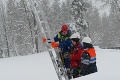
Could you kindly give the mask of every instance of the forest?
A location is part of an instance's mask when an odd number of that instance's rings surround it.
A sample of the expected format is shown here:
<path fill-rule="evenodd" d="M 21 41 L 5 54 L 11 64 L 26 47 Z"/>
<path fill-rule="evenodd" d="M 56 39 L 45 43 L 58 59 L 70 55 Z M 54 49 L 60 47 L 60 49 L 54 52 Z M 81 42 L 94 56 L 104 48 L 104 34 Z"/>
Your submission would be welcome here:
<path fill-rule="evenodd" d="M 49 26 L 50 35 L 51 37 L 49 38 L 53 39 L 53 38 L 57 32 L 59 32 L 62 25 L 62 24 L 67 23 L 71 27 L 75 26 L 76 27 L 78 32 L 83 36 L 89 36 L 92 40 L 92 44 L 93 42 L 94 46 L 98 46 L 101 48 L 103 48 L 120 47 L 120 1 L 118 0 L 68 0 L 63 0 L 65 1 L 57 0 L 34 0 L 34 4 L 32 5 L 30 1 L 32 0 L 0 0 L 0 58 L 16 56 L 22 56 L 30 54 L 34 54 L 40 52 L 46 51 L 47 49 L 43 43 L 41 41 L 42 36 L 41 33 L 41 29 L 39 25 L 38 27 L 38 21 L 35 16 L 35 12 L 32 8 L 32 6 L 34 5 L 36 7 L 37 11 L 41 11 L 43 10 L 44 17 L 40 14 L 38 14 L 40 19 L 43 20 L 45 19 Z M 48 34 L 47 32 L 48 28 L 44 27 L 45 33 Z M 46 24 L 42 24 L 43 27 Z"/>

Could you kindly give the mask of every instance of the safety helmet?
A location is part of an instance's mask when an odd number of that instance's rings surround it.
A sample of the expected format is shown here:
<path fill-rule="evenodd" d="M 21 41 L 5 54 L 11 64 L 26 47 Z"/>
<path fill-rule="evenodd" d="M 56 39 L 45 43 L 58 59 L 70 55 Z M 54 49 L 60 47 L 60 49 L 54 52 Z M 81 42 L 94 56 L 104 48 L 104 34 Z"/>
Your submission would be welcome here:
<path fill-rule="evenodd" d="M 80 38 L 80 34 L 79 33 L 75 33 L 70 36 L 71 40 L 76 41 L 74 42 L 79 42 Z"/>
<path fill-rule="evenodd" d="M 77 32 L 73 34 L 69 37 L 72 39 L 73 38 L 79 38 L 80 40 L 80 34 Z"/>
<path fill-rule="evenodd" d="M 68 31 L 68 25 L 67 24 L 63 24 L 61 28 L 61 31 Z"/>
<path fill-rule="evenodd" d="M 83 42 L 87 43 L 91 43 L 91 39 L 88 37 L 84 37 L 82 41 Z"/>

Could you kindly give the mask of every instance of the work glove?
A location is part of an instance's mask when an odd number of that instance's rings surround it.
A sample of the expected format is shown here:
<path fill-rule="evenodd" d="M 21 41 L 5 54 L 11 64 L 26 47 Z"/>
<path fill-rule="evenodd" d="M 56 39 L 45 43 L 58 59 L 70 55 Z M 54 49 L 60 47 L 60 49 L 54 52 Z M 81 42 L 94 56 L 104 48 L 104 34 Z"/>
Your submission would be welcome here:
<path fill-rule="evenodd" d="M 57 48 L 59 45 L 59 43 L 55 42 L 51 42 L 52 49 L 53 48 Z"/>
<path fill-rule="evenodd" d="M 42 41 L 44 44 L 47 40 L 45 37 L 42 37 Z"/>

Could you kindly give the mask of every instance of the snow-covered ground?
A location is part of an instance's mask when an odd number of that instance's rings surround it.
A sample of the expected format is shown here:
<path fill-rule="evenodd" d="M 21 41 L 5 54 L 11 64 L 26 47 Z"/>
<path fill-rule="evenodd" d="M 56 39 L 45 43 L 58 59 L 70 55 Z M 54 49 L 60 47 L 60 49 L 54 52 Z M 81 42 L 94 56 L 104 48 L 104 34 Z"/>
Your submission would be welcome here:
<path fill-rule="evenodd" d="M 46 52 L 42 52 L 44 53 L 40 53 L 26 56 L 12 57 L 10 58 L 0 59 L 0 80 L 58 80 L 58 78 L 53 65 L 50 56 L 49 58 L 49 54 Z"/>
<path fill-rule="evenodd" d="M 26 56 L 21 56 L 8 58 L 0 59 L 0 80 L 58 80 L 56 73 L 51 60 L 48 53 L 46 52 L 42 52 L 44 53 L 40 53 Z M 96 48 L 97 56 L 97 62 L 98 72 L 93 74 L 87 75 L 87 76 L 74 79 L 72 80 L 120 80 L 120 73 L 119 75 L 120 69 L 120 62 L 119 64 L 120 58 L 120 50 L 113 50 L 109 49 L 107 50 Z"/>
<path fill-rule="evenodd" d="M 97 62 L 98 72 L 96 73 L 91 74 L 80 78 L 81 79 L 77 78 L 73 80 L 120 80 L 120 62 L 119 64 L 120 58 L 120 50 L 116 50 L 110 49 L 106 50 L 108 49 L 102 49 L 96 48 L 97 58 Z"/>

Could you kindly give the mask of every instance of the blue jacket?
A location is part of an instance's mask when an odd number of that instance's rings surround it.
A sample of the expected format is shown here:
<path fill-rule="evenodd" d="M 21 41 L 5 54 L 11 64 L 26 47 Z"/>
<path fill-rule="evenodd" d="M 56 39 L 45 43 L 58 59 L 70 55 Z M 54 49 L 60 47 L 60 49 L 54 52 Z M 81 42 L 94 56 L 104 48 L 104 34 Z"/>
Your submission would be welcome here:
<path fill-rule="evenodd" d="M 67 36 L 63 36 L 62 33 L 62 31 L 61 31 L 54 37 L 54 41 L 57 42 L 59 42 L 59 48 L 63 49 L 62 50 L 63 55 L 65 52 L 70 52 L 71 48 L 72 48 L 71 39 L 69 38 L 71 35 L 71 31 L 69 29 Z"/>
<path fill-rule="evenodd" d="M 54 37 L 54 41 L 57 42 L 61 43 L 62 42 L 63 42 L 71 36 L 71 30 L 68 30 L 68 32 L 66 36 L 62 35 L 62 31 L 61 31 Z"/>
<path fill-rule="evenodd" d="M 59 48 L 62 48 L 62 54 L 64 54 L 66 52 L 70 52 L 72 48 L 72 46 L 71 39 L 69 37 L 67 40 L 62 43 L 59 43 Z"/>

